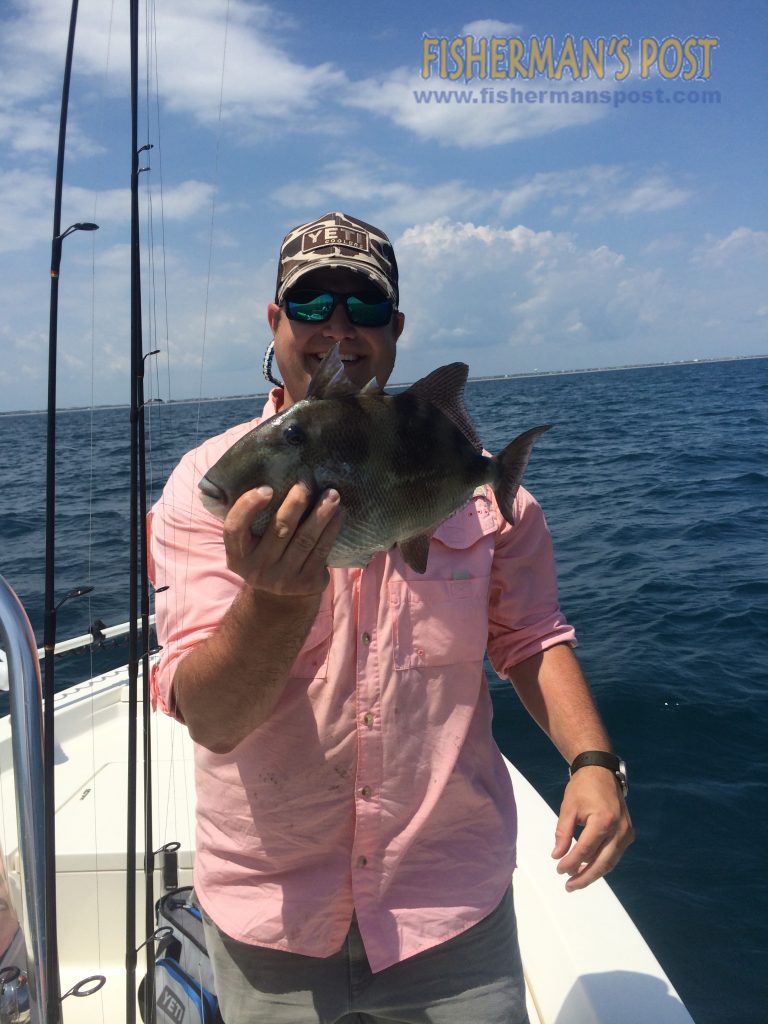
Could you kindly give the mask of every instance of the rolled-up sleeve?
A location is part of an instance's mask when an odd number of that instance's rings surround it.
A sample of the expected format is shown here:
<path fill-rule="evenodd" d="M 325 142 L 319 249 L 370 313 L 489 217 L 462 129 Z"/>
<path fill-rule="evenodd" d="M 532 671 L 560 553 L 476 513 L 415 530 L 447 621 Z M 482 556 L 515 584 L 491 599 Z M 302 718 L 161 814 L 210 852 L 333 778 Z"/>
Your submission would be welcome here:
<path fill-rule="evenodd" d="M 184 721 L 177 709 L 173 689 L 173 678 L 179 663 L 189 651 L 215 631 L 243 585 L 243 579 L 227 569 L 222 522 L 205 509 L 200 499 L 199 483 L 204 474 L 238 439 L 276 411 L 275 403 L 279 392 L 277 388 L 270 393 L 261 417 L 234 426 L 186 454 L 171 475 L 160 498 L 148 516 L 149 573 L 155 588 L 156 631 L 162 654 L 152 669 L 150 685 L 153 707 Z"/>
<path fill-rule="evenodd" d="M 153 508 L 149 518 L 150 565 L 155 592 L 156 629 L 162 655 L 152 669 L 151 692 L 154 707 L 181 720 L 174 697 L 173 678 L 179 663 L 190 650 L 213 633 L 242 586 L 242 580 L 227 569 L 221 522 L 204 509 L 199 499 L 197 483 L 209 465 L 197 450 L 184 457 L 168 481 L 160 499 Z"/>
<path fill-rule="evenodd" d="M 555 565 L 551 537 L 540 506 L 529 492 L 520 487 L 515 503 L 515 525 L 503 523 L 498 535 L 491 576 L 489 611 L 488 655 L 495 670 L 501 677 L 508 677 L 511 669 L 527 658 L 559 643 L 567 642 L 575 646 L 575 630 L 566 621 L 559 607 Z"/>

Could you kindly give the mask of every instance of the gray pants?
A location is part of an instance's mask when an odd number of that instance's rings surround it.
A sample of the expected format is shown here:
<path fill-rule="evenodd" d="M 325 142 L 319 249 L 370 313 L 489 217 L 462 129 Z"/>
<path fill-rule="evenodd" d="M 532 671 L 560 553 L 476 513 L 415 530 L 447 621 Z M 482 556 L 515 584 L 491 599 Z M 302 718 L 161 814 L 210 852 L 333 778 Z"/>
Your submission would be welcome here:
<path fill-rule="evenodd" d="M 341 951 L 327 958 L 310 957 L 237 942 L 225 935 L 206 918 L 205 924 L 206 939 L 213 966 L 222 1015 L 226 1024 L 471 1024 L 528 1024 L 511 887 L 496 910 L 476 925 L 452 939 L 374 974 L 370 969 L 355 918 Z"/>

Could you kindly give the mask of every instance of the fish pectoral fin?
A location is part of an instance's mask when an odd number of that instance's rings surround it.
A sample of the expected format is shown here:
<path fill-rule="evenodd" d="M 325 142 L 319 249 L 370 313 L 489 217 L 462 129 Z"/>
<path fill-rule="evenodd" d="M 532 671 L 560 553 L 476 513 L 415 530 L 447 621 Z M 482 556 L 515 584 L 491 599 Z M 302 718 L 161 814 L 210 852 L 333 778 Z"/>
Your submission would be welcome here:
<path fill-rule="evenodd" d="M 422 574 L 426 571 L 429 551 L 430 537 L 428 534 L 421 534 L 403 541 L 398 542 L 398 546 L 405 562 L 417 573 Z"/>
<path fill-rule="evenodd" d="M 340 343 L 336 343 L 325 355 L 313 375 L 307 391 L 307 399 L 341 398 L 359 394 L 361 388 L 350 380 L 340 356 Z"/>

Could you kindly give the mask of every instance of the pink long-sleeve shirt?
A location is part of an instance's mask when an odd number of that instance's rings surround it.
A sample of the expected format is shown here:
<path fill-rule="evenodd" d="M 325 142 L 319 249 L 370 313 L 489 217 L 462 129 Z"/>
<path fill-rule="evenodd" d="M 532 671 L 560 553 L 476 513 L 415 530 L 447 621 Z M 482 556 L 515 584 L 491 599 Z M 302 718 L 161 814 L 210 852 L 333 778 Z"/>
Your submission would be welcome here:
<path fill-rule="evenodd" d="M 514 864 L 516 812 L 509 776 L 491 733 L 492 706 L 482 664 L 486 648 L 496 671 L 504 677 L 515 664 L 557 643 L 575 641 L 559 609 L 550 536 L 538 503 L 522 487 L 515 502 L 515 527 L 505 522 L 488 488 L 442 524 L 432 540 L 426 575 L 415 574 L 395 551 L 375 556 L 366 569 L 333 569 L 316 618 L 271 717 L 225 756 L 195 745 L 197 824 L 194 884 L 202 906 L 224 932 L 240 941 L 322 958 L 342 947 L 354 909 L 372 970 L 378 971 L 464 931 L 495 909 L 509 883 Z M 151 513 L 151 547 L 155 585 L 169 588 L 156 596 L 157 631 L 163 651 L 152 677 L 155 706 L 174 715 L 173 675 L 188 650 L 212 634 L 243 584 L 226 566 L 221 522 L 202 508 L 197 485 L 203 474 L 236 440 L 262 420 L 256 419 L 210 440 L 183 458 Z M 277 392 L 272 392 L 263 416 L 274 415 Z"/>

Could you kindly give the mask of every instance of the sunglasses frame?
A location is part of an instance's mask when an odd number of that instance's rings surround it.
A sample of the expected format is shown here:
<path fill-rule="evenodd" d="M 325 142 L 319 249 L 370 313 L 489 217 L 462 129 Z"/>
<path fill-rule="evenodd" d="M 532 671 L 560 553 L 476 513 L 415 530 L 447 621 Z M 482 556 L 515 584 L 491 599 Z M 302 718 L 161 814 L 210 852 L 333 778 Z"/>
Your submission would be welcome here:
<path fill-rule="evenodd" d="M 396 307 L 394 301 L 383 295 L 381 301 L 377 303 L 366 303 L 361 300 L 358 293 L 336 293 L 326 289 L 316 289 L 304 288 L 304 292 L 315 292 L 315 299 L 324 296 L 330 296 L 332 303 L 327 315 L 321 319 L 305 319 L 291 314 L 289 306 L 290 298 L 290 290 L 283 298 L 281 305 L 290 321 L 306 324 L 323 324 L 329 321 L 338 305 L 343 305 L 348 319 L 353 325 L 363 327 L 384 327 L 391 323 Z M 357 299 L 364 306 L 389 305 L 389 314 L 386 320 L 379 323 L 365 323 L 355 320 L 350 310 L 349 299 Z"/>

